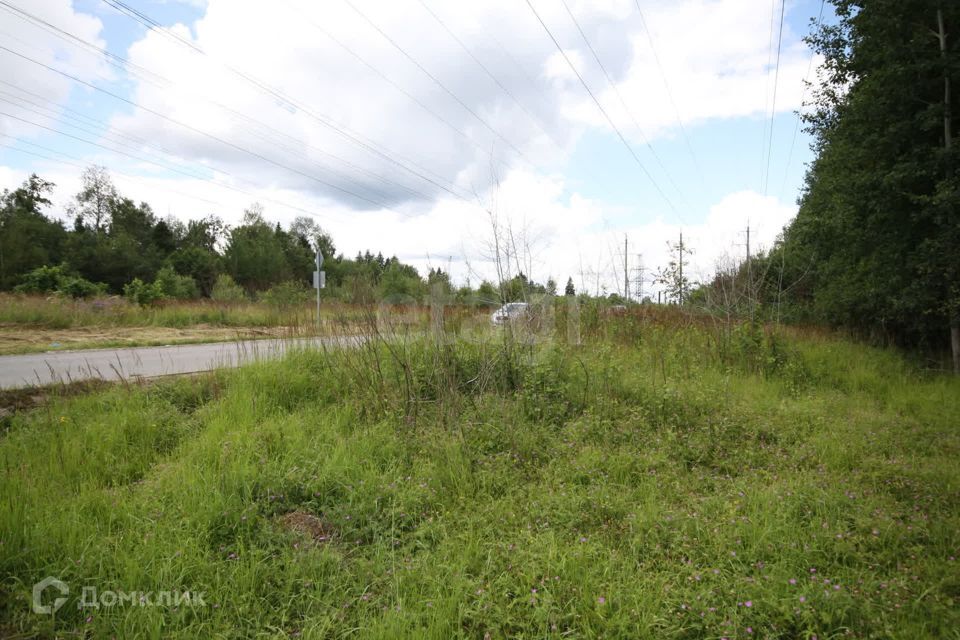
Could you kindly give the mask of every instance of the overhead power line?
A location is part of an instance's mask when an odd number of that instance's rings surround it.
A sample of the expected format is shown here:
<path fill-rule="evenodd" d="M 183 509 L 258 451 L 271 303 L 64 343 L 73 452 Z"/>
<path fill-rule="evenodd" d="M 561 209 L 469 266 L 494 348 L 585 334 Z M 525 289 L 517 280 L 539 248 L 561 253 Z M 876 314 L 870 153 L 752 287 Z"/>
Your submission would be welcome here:
<path fill-rule="evenodd" d="M 615 81 L 609 73 L 569 6 L 566 0 L 561 1 L 568 15 L 571 19 L 585 44 L 603 73 L 608 83 L 613 90 L 625 112 L 631 119 L 638 133 L 659 167 L 664 173 L 675 190 L 683 197 L 683 194 L 664 165 L 656 151 L 645 134 L 637 118 L 627 104 Z"/>
<path fill-rule="evenodd" d="M 62 114 L 52 107 L 46 107 L 34 101 L 0 90 L 0 96 L 9 96 L 6 98 L 0 97 L 0 100 L 13 104 L 11 98 L 17 102 L 30 105 L 34 108 L 53 113 L 54 115 L 32 111 L 29 107 L 25 107 L 21 104 L 15 106 L 53 120 L 62 119 L 67 120 L 61 123 L 87 133 L 108 138 L 117 138 L 121 140 L 108 140 L 113 143 L 140 153 L 144 152 L 137 145 L 154 150 L 160 154 L 176 157 L 177 154 L 161 146 L 139 137 L 112 130 L 108 124 L 89 117 L 66 107 L 57 107 L 67 112 Z M 237 180 L 242 181 L 239 177 L 225 170 L 202 164 L 198 164 L 200 168 L 205 171 L 213 170 Z M 182 164 L 161 157 L 161 161 L 176 165 Z M 342 176 L 361 187 L 363 186 L 346 176 Z M 205 176 L 197 175 L 196 179 L 206 179 Z M 322 169 L 327 170 L 327 168 L 313 163 Z M 1 83 L 13 86 L 4 81 L 0 80 Z M 30 95 L 37 95 L 19 89 Z M 93 131 L 89 127 L 95 127 Z M 270 141 L 275 145 L 276 141 Z"/>
<path fill-rule="evenodd" d="M 112 64 L 125 72 L 159 88 L 165 90 L 177 84 L 167 78 L 118 55 L 113 54 L 97 45 L 59 29 L 34 15 L 17 8 L 21 18 L 33 22 L 57 37 L 77 46 L 81 46 L 90 52 L 102 55 Z M 425 200 L 429 200 L 430 196 L 385 176 L 364 168 L 340 156 L 318 148 L 273 127 L 257 119 L 242 113 L 206 96 L 197 96 L 206 102 L 248 123 L 253 123 L 276 136 L 280 136 L 297 145 L 301 145 L 314 152 L 332 159 L 379 181 L 399 188 Z M 269 139 L 251 130 L 246 130 L 249 134 L 269 142 L 272 146 L 287 150 L 299 160 L 303 161 L 303 153 L 299 150 L 292 150 L 287 147 L 279 147 L 275 139 Z M 336 171 L 326 167 L 321 167 L 326 171 Z M 313 166 L 322 166 L 311 160 Z M 11 36 L 22 43 L 27 44 L 18 38 Z M 7 4 L 4 0 L 0 0 L 0 4 Z M 466 199 L 461 195 L 456 196 L 461 199 Z"/>
<path fill-rule="evenodd" d="M 409 91 L 358 53 L 341 39 L 328 29 L 311 18 L 302 8 L 295 6 L 291 0 L 286 0 L 286 4 L 301 17 L 312 27 L 320 32 L 396 90 L 416 104 L 425 112 L 455 133 L 463 138 L 480 151 L 486 153 L 490 150 L 485 148 L 474 138 L 430 107 Z"/>
<path fill-rule="evenodd" d="M 641 25 L 646 35 L 651 51 L 653 57 L 673 111 L 674 115 L 688 151 L 690 155 L 701 184 L 705 183 L 704 175 L 702 171 L 695 152 L 683 122 L 680 112 L 673 95 L 668 78 L 661 63 L 652 34 L 641 6 L 639 0 L 634 0 L 640 17 Z"/>
<path fill-rule="evenodd" d="M 10 13 L 80 47 L 98 53 L 106 58 L 112 65 L 122 68 L 126 67 L 135 69 L 142 74 L 159 78 L 161 77 L 146 68 L 131 62 L 111 52 L 58 27 L 44 19 L 4 0 L 0 0 L 0 6 Z"/>
<path fill-rule="evenodd" d="M 455 101 L 468 113 L 479 122 L 497 138 L 499 139 L 517 154 L 520 158 L 529 163 L 523 152 L 476 112 L 402 47 L 350 0 L 343 0 L 351 9 L 376 31 L 390 44 L 415 66 L 435 84 Z"/>
<path fill-rule="evenodd" d="M 562 146 L 554 140 L 552 136 L 542 127 L 537 118 L 534 117 L 519 100 L 499 79 L 466 45 L 424 0 L 418 0 L 423 7 L 431 16 L 474 62 L 523 112 L 534 126 L 538 128 L 558 149 L 562 149 Z"/>
<path fill-rule="evenodd" d="M 66 120 L 79 120 L 68 114 L 57 114 L 55 110 L 28 101 L 0 90 L 0 101 L 19 109 L 50 120 L 56 123 L 64 115 Z M 137 153 L 143 153 L 143 149 L 137 148 L 138 142 L 126 142 L 121 135 L 110 132 L 105 132 L 90 128 L 95 125 L 81 124 L 74 122 L 62 122 L 62 124 L 85 133 L 97 136 L 101 136 L 109 142 Z M 188 175 L 200 179 L 204 177 L 193 173 Z M 160 162 L 168 162 L 165 158 L 160 158 Z M 122 139 L 107 139 L 110 137 Z"/>
<path fill-rule="evenodd" d="M 780 7 L 779 29 L 777 41 L 776 59 L 774 76 L 773 95 L 771 105 L 769 132 L 766 155 L 766 167 L 764 172 L 763 189 L 764 195 L 767 195 L 769 183 L 769 177 L 772 149 L 772 143 L 774 135 L 774 121 L 776 113 L 776 104 L 782 44 L 783 29 L 785 13 L 785 0 L 780 0 Z"/>
<path fill-rule="evenodd" d="M 44 125 L 7 113 L 0 112 L 0 116 L 6 117 L 86 144 L 141 162 L 153 165 L 161 169 L 179 174 L 192 179 L 199 180 L 252 197 L 301 211 L 313 217 L 319 217 L 316 213 L 300 207 L 269 198 L 265 198 L 253 192 L 235 186 L 223 184 L 212 179 L 194 175 L 176 168 L 165 166 L 149 159 L 126 152 Z M 39 148 L 41 145 L 33 145 Z M 48 152 L 53 150 L 48 148 Z"/>
<path fill-rule="evenodd" d="M 779 195 L 782 197 L 785 190 L 792 158 L 800 126 L 801 116 L 799 109 L 802 109 L 808 86 L 810 73 L 811 73 L 815 56 L 811 55 L 803 82 L 803 89 L 801 94 L 800 105 L 796 114 L 795 125 L 788 154 L 784 171 L 784 176 Z M 819 11 L 815 24 L 818 28 L 822 23 L 825 4 L 825 0 L 821 0 Z"/>
<path fill-rule="evenodd" d="M 455 192 L 456 186 L 446 186 L 440 183 L 449 181 L 407 157 L 376 143 L 362 135 L 336 123 L 329 118 L 316 113 L 301 102 L 285 94 L 280 90 L 235 67 L 229 63 L 215 58 L 200 47 L 165 28 L 144 13 L 133 9 L 119 0 L 101 0 L 107 4 L 148 28 L 172 40 L 180 43 L 197 53 L 217 62 L 230 72 L 272 98 L 307 116 L 347 140 L 373 154 L 378 156 L 461 200 L 467 200 L 463 195 Z M 423 174 L 432 174 L 433 179 Z"/>
<path fill-rule="evenodd" d="M 643 164 L 638 155 L 609 115 L 568 56 L 540 15 L 536 10 L 530 0 L 525 0 L 527 5 L 569 66 L 611 127 L 617 135 L 643 173 L 648 179 L 676 216 L 682 223 L 682 218 L 673 203 L 660 187 L 656 181 Z"/>
<path fill-rule="evenodd" d="M 11 98 L 19 102 L 28 104 L 35 108 L 53 112 L 56 116 L 46 116 L 55 119 L 60 118 L 71 121 L 63 123 L 87 133 L 126 140 L 134 144 L 151 149 L 160 154 L 178 158 L 179 154 L 156 143 L 137 136 L 112 129 L 110 125 L 85 115 L 68 107 L 58 105 L 56 108 L 42 105 L 35 101 L 0 90 L 0 95 L 8 96 L 7 101 Z M 361 189 L 368 188 L 350 176 L 308 159 L 309 164 L 353 184 Z M 250 130 L 250 134 L 276 148 L 282 149 L 295 156 L 299 154 L 298 150 L 280 144 L 277 140 L 269 138 Z M 0 83 L 10 86 L 29 95 L 37 97 L 46 102 L 50 102 L 45 98 L 22 89 L 0 79 Z M 198 164 L 203 170 L 212 170 L 210 165 Z M 231 175 L 227 170 L 216 169 L 220 174 Z M 412 191 L 404 185 L 396 183 L 401 188 Z M 92 126 L 100 130 L 92 131 L 86 127 Z M 114 143 L 129 146 L 124 141 Z M 380 196 L 385 195 L 373 189 Z M 62 109 L 65 113 L 56 113 Z M 428 198 L 423 193 L 421 197 Z"/>
<path fill-rule="evenodd" d="M 151 114 L 175 125 L 203 136 L 221 144 L 282 169 L 309 179 L 327 187 L 378 207 L 391 209 L 386 205 L 363 195 L 284 164 L 273 159 L 185 123 L 160 112 L 123 97 L 44 63 L 31 58 L 4 46 L 0 44 L 0 49 L 65 77 L 73 81 Z"/>
<path fill-rule="evenodd" d="M 67 160 L 16 147 L 8 143 L 6 147 L 16 152 L 30 155 L 54 162 L 78 168 L 82 170 L 88 168 L 83 159 L 28 141 L 6 134 L 0 133 L 0 137 L 8 138 L 18 143 L 32 146 L 63 157 Z M 222 206 L 221 203 L 177 190 L 164 185 L 164 190 L 216 206 Z M 146 185 L 146 182 L 129 175 L 113 172 L 121 178 Z"/>
<path fill-rule="evenodd" d="M 475 26 L 485 35 L 487 39 L 494 43 L 504 56 L 511 64 L 513 68 L 520 72 L 529 85 L 535 88 L 542 99 L 544 104 L 550 104 L 551 98 L 547 93 L 539 82 L 531 76 L 524 66 L 515 56 L 511 54 L 508 48 L 496 34 L 487 29 L 477 21 L 474 21 Z"/>

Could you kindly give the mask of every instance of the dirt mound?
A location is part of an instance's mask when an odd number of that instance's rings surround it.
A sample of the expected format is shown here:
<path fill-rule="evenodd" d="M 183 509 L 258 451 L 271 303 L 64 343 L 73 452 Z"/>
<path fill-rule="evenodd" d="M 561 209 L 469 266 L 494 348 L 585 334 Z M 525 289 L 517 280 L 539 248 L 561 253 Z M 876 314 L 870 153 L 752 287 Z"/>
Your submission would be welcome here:
<path fill-rule="evenodd" d="M 279 518 L 279 522 L 284 529 L 291 531 L 306 539 L 314 544 L 319 544 L 330 541 L 333 535 L 333 530 L 331 526 L 316 516 L 302 511 L 294 511 L 284 515 Z"/>

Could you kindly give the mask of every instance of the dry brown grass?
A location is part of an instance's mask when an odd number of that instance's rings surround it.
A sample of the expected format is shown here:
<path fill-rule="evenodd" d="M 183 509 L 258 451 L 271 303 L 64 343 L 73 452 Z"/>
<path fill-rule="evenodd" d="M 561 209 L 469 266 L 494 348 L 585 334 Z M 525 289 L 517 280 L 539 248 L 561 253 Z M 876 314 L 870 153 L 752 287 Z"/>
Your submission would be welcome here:
<path fill-rule="evenodd" d="M 181 328 L 147 326 L 143 327 L 89 327 L 52 329 L 7 324 L 0 326 L 0 355 L 6 355 L 77 349 L 147 346 L 271 338 L 295 337 L 301 335 L 288 327 L 220 327 L 205 325 Z"/>

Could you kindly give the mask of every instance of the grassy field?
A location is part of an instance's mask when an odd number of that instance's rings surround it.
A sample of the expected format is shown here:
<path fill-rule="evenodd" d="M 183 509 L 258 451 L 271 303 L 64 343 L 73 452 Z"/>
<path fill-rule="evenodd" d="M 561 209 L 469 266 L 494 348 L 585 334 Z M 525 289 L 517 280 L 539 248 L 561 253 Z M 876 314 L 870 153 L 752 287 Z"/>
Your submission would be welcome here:
<path fill-rule="evenodd" d="M 351 351 L 298 353 L 282 360 L 199 378 L 108 389 L 7 418 L 0 444 L 0 637 L 486 638 L 960 638 L 960 464 L 960 380 L 919 373 L 897 355 L 821 336 L 779 335 L 749 328 L 633 317 L 585 327 L 585 344 L 521 344 L 505 339 L 373 343 Z M 31 586 L 46 576 L 58 577 L 70 587 L 67 603 L 52 616 L 31 612 Z M 102 606 L 78 608 L 84 587 L 96 588 Z M 187 591 L 195 597 L 189 605 L 156 594 Z M 111 606 L 106 591 L 140 594 Z"/>
<path fill-rule="evenodd" d="M 262 302 L 220 303 L 208 300 L 182 301 L 164 301 L 152 306 L 140 306 L 116 297 L 88 300 L 0 293 L 0 355 L 79 349 L 161 345 L 269 338 L 290 338 L 348 333 L 369 324 L 374 307 L 323 301 L 319 324 L 314 304 L 279 306 Z M 430 312 L 424 307 L 415 312 L 419 323 L 425 325 Z"/>
<path fill-rule="evenodd" d="M 182 328 L 202 324 L 214 326 L 240 327 L 257 326 L 280 326 L 315 323 L 315 313 L 310 306 L 299 309 L 284 308 L 256 302 L 232 303 L 220 303 L 208 300 L 186 301 L 165 301 L 149 306 L 136 305 L 117 297 L 102 298 L 89 300 L 74 300 L 57 296 L 43 296 L 0 293 L 0 324 L 39 327 L 50 329 L 127 327 L 163 327 Z M 338 307 L 337 317 L 346 317 L 345 308 Z"/>

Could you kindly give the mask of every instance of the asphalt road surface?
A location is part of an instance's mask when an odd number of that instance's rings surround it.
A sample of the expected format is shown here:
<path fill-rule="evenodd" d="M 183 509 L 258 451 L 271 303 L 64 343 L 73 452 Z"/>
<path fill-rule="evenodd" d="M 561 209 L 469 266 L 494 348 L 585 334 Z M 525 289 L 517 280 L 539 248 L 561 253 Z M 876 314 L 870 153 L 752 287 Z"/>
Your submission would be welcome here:
<path fill-rule="evenodd" d="M 278 339 L 130 348 L 68 351 L 5 356 L 0 356 L 0 389 L 7 389 L 54 384 L 93 379 L 119 381 L 198 372 L 219 368 L 229 368 L 257 360 L 277 357 L 290 350 L 323 346 L 341 346 L 355 343 L 359 337 L 333 337 L 328 338 Z"/>

